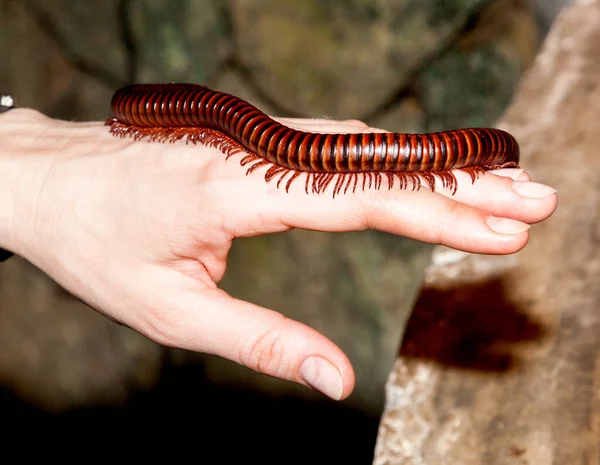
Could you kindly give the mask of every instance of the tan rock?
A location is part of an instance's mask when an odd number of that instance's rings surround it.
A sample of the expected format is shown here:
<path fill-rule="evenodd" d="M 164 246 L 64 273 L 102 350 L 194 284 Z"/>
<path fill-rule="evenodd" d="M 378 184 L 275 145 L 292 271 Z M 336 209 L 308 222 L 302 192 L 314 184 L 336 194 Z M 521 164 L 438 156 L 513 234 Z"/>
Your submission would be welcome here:
<path fill-rule="evenodd" d="M 600 218 L 598 185 L 600 133 L 600 0 L 583 1 L 565 11 L 553 28 L 533 69 L 529 72 L 502 124 L 520 139 L 523 155 L 522 164 L 536 180 L 559 188 L 560 207 L 550 220 L 532 228 L 530 244 L 519 254 L 507 257 L 474 256 L 438 249 L 410 321 L 396 365 L 388 381 L 386 410 L 382 419 L 374 464 L 484 464 L 587 465 L 600 463 L 600 250 L 598 243 Z"/>

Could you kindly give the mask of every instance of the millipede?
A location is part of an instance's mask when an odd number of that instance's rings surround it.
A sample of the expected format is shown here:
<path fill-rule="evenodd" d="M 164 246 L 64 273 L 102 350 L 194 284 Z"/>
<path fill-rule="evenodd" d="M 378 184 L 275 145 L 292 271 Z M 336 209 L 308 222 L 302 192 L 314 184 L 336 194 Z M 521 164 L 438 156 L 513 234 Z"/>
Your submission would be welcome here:
<path fill-rule="evenodd" d="M 219 148 L 227 158 L 242 153 L 241 166 L 248 166 L 247 175 L 261 167 L 267 168 L 264 179 L 268 182 L 276 178 L 278 188 L 284 181 L 286 192 L 295 179 L 306 173 L 305 188 L 306 193 L 322 193 L 333 183 L 333 196 L 360 188 L 379 188 L 386 183 L 391 190 L 397 180 L 400 188 L 418 190 L 424 181 L 431 189 L 435 189 L 436 178 L 454 194 L 457 188 L 457 180 L 452 170 L 458 169 L 469 173 L 473 183 L 483 171 L 519 166 L 519 144 L 509 132 L 492 128 L 471 128 L 421 134 L 364 132 L 360 133 L 321 133 L 296 130 L 276 121 L 248 102 L 230 94 L 212 90 L 204 86 L 192 84 L 135 84 L 117 90 L 111 101 L 113 116 L 105 121 L 114 135 L 161 142 L 182 140 Z"/>

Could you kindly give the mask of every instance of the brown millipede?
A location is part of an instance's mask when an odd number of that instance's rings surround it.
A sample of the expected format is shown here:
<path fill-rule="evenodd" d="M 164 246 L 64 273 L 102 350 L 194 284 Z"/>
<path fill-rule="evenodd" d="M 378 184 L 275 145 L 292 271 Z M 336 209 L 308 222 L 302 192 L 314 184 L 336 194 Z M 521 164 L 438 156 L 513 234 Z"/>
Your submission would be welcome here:
<path fill-rule="evenodd" d="M 326 134 L 297 131 L 277 122 L 249 103 L 237 97 L 194 84 L 139 84 L 122 88 L 114 94 L 111 105 L 114 116 L 106 122 L 113 134 L 121 136 L 130 135 L 138 139 L 147 138 L 164 142 L 182 139 L 219 148 L 227 157 L 242 152 L 247 154 L 241 160 L 241 166 L 250 165 L 247 174 L 262 166 L 268 167 L 265 176 L 267 182 L 278 176 L 277 187 L 286 178 L 286 192 L 299 174 L 306 173 L 305 190 L 320 194 L 334 181 L 333 196 L 359 186 L 380 189 L 383 179 L 387 179 L 389 188 L 393 188 L 395 177 L 399 180 L 400 187 L 418 189 L 422 179 L 434 190 L 436 176 L 440 179 L 443 186 L 455 193 L 457 185 L 452 169 L 460 169 L 469 173 L 473 181 L 485 170 L 519 166 L 519 145 L 512 135 L 499 129 L 483 128 L 460 129 L 427 134 L 371 133 Z"/>

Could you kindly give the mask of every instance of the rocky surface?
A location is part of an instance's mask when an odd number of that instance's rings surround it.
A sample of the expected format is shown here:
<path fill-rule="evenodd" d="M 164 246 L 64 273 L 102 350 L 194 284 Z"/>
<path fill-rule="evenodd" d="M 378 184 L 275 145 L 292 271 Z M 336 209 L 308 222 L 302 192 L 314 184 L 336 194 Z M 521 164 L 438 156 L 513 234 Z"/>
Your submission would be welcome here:
<path fill-rule="evenodd" d="M 386 409 L 380 427 L 375 464 L 484 464 L 587 465 L 600 463 L 600 314 L 598 310 L 600 271 L 598 192 L 600 101 L 600 1 L 582 1 L 561 14 L 533 67 L 527 74 L 502 124 L 521 140 L 524 166 L 535 179 L 558 188 L 560 205 L 552 219 L 532 228 L 530 244 L 520 253 L 507 257 L 474 256 L 437 248 L 419 297 L 409 321 L 396 364 L 388 381 Z"/>
<path fill-rule="evenodd" d="M 128 82 L 183 81 L 202 83 L 242 96 L 270 113 L 288 116 L 360 118 L 388 130 L 416 132 L 447 125 L 493 124 L 506 105 L 519 78 L 532 59 L 539 40 L 539 29 L 525 0 L 416 0 L 262 1 L 226 2 L 218 0 L 127 0 L 76 2 L 64 0 L 0 0 L 0 87 L 14 94 L 20 105 L 36 108 L 50 116 L 72 120 L 101 120 L 108 115 L 110 97 L 115 88 Z M 342 446 L 329 445 L 332 455 L 343 461 L 340 449 L 356 459 L 353 447 L 363 447 L 371 457 L 376 431 L 372 418 L 377 418 L 383 406 L 384 383 L 393 364 L 398 344 L 431 251 L 429 246 L 375 232 L 336 235 L 294 230 L 285 234 L 236 241 L 223 287 L 235 295 L 278 310 L 317 328 L 338 343 L 349 355 L 357 371 L 357 391 L 342 407 L 353 407 L 357 421 L 340 420 L 336 427 Z M 133 332 L 109 322 L 66 293 L 24 261 L 14 260 L 0 267 L 0 385 L 10 391 L 10 400 L 59 412 L 100 405 L 131 405 L 127 398 L 138 391 L 153 392 L 169 373 L 198 372 L 219 386 L 233 386 L 238 394 L 249 388 L 275 396 L 307 399 L 320 410 L 319 397 L 284 382 L 271 380 L 214 358 L 163 349 Z M 325 418 L 337 418 L 340 411 L 297 409 L 327 425 Z M 298 421 L 277 419 L 272 421 L 282 433 Z M 243 429 L 243 409 L 236 408 L 236 423 L 245 431 L 255 431 L 253 423 Z M 349 441 L 347 434 L 360 434 L 361 441 Z M 227 406 L 236 405 L 231 390 Z M 368 426 L 367 433 L 355 424 L 359 421 Z M 196 406 L 192 393 L 186 400 Z"/>
<path fill-rule="evenodd" d="M 459 0 L 452 2 L 409 0 L 397 2 L 376 2 L 364 1 L 344 2 L 258 0 L 242 2 L 234 11 L 234 29 L 239 46 L 240 60 L 256 78 L 258 84 L 290 109 L 303 114 L 320 113 L 342 118 L 349 114 L 356 115 L 369 114 L 391 98 L 396 91 L 406 86 L 413 73 L 419 70 L 430 57 L 438 53 L 451 42 L 475 12 L 485 4 L 486 0 Z"/>
<path fill-rule="evenodd" d="M 537 15 L 543 28 L 548 28 L 552 24 L 556 17 L 564 7 L 572 4 L 576 0 L 530 0 L 530 2 L 537 13 Z"/>
<path fill-rule="evenodd" d="M 478 127 L 488 125 L 500 115 L 512 99 L 514 90 L 524 72 L 530 65 L 538 50 L 539 30 L 531 15 L 527 1 L 495 0 L 481 10 L 473 27 L 466 29 L 459 39 L 451 45 L 439 59 L 426 66 L 420 75 L 416 85 L 417 93 L 427 119 L 425 130 L 430 131 L 446 130 L 458 127 Z"/>

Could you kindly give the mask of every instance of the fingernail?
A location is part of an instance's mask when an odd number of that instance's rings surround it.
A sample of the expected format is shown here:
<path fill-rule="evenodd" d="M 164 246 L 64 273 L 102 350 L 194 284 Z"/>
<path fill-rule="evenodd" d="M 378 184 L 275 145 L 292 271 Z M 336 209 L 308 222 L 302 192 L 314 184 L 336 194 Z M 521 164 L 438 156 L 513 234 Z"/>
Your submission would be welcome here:
<path fill-rule="evenodd" d="M 508 177 L 514 180 L 518 180 L 523 174 L 524 173 L 524 169 L 518 168 L 504 168 L 497 170 L 493 171 L 493 174 L 505 177 Z"/>
<path fill-rule="evenodd" d="M 340 400 L 343 394 L 343 384 L 341 376 L 337 368 L 327 361 L 319 357 L 314 356 L 306 359 L 302 364 L 300 370 L 300 374 L 303 379 L 310 387 L 335 400 Z"/>
<path fill-rule="evenodd" d="M 490 229 L 497 233 L 502 234 L 518 234 L 528 230 L 531 227 L 528 224 L 518 221 L 510 219 L 491 216 L 489 216 L 486 221 Z"/>
<path fill-rule="evenodd" d="M 520 195 L 524 197 L 531 198 L 542 198 L 553 194 L 557 192 L 556 189 L 546 185 L 534 182 L 523 182 L 515 181 L 512 185 L 514 190 Z"/>
<path fill-rule="evenodd" d="M 524 181 L 529 182 L 530 180 L 529 175 L 522 169 L 520 169 L 520 173 L 514 179 L 513 177 L 514 181 Z"/>

